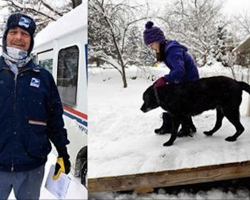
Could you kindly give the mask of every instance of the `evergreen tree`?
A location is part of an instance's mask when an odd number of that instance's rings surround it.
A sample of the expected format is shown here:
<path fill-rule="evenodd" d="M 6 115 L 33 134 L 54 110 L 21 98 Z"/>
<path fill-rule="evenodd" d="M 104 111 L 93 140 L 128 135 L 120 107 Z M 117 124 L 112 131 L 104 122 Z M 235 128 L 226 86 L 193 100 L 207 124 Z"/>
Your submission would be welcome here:
<path fill-rule="evenodd" d="M 220 62 L 225 66 L 229 66 L 229 56 L 234 46 L 233 38 L 231 33 L 230 32 L 227 27 L 227 24 L 224 22 L 220 21 L 217 26 L 217 34 L 214 40 L 215 41 L 211 52 L 216 61 Z"/>

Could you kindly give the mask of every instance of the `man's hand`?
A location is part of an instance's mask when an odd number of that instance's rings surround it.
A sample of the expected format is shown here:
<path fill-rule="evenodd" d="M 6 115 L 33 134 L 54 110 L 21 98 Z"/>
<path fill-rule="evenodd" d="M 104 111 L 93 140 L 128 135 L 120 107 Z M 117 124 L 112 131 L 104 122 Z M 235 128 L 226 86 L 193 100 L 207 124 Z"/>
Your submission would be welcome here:
<path fill-rule="evenodd" d="M 57 164 L 56 162 L 55 170 L 53 178 L 55 180 L 57 180 L 61 173 L 62 172 L 66 174 L 68 174 L 70 172 L 71 164 L 69 160 L 69 156 L 67 152 L 67 150 L 59 153 L 59 157 L 57 159 Z"/>

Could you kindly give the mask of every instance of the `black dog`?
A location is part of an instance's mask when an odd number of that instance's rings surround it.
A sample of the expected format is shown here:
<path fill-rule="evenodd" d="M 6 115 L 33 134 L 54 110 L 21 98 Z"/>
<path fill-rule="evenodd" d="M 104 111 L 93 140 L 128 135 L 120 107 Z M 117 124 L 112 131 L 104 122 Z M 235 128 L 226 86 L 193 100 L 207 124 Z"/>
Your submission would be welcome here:
<path fill-rule="evenodd" d="M 207 136 L 210 136 L 220 128 L 222 124 L 222 120 L 224 116 L 236 127 L 236 134 L 226 138 L 226 141 L 235 141 L 241 135 L 244 130 L 244 128 L 240 122 L 240 116 L 239 109 L 242 99 L 242 91 L 244 90 L 250 94 L 250 86 L 244 82 L 239 82 L 230 78 L 222 76 L 217 77 L 203 78 L 197 81 L 174 84 L 167 84 L 154 90 L 153 85 L 144 92 L 143 97 L 144 102 L 141 108 L 142 112 L 147 112 L 160 106 L 162 108 L 170 113 L 172 122 L 171 138 L 162 145 L 167 146 L 171 146 L 177 137 L 177 132 L 178 128 L 181 123 L 185 129 L 190 129 L 190 117 L 197 115 L 207 110 L 213 109 L 217 109 L 217 118 L 215 126 L 212 130 L 204 132 Z"/>

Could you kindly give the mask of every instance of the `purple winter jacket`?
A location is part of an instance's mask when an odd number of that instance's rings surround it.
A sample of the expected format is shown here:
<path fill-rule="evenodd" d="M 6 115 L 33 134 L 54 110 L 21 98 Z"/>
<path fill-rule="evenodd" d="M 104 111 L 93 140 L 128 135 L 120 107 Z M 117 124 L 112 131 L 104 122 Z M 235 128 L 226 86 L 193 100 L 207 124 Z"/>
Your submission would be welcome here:
<path fill-rule="evenodd" d="M 188 48 L 173 40 L 170 40 L 165 43 L 163 47 L 164 53 L 164 62 L 168 67 L 170 69 L 170 73 L 165 75 L 166 82 L 175 83 L 177 83 L 187 81 L 194 81 L 199 79 L 199 75 L 197 67 L 192 58 L 188 53 Z"/>

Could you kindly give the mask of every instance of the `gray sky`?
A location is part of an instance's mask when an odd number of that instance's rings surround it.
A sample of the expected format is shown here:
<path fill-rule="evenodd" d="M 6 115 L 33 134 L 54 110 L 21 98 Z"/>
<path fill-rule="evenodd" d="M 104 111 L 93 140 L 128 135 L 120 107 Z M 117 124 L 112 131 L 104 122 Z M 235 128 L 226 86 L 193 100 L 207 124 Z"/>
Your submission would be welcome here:
<path fill-rule="evenodd" d="M 232 14 L 237 14 L 241 12 L 248 11 L 250 10 L 250 1 L 248 0 L 227 0 L 224 5 L 224 9 L 225 13 Z"/>
<path fill-rule="evenodd" d="M 216 1 L 223 2 L 224 2 L 223 9 L 224 12 L 229 15 L 233 15 L 234 13 L 236 14 L 245 11 L 249 11 L 250 9 L 250 0 L 218 0 Z M 170 0 L 149 0 L 148 1 L 152 6 L 153 7 L 163 9 L 164 9 L 163 2 L 172 1 Z M 135 1 L 143 3 L 147 1 L 147 0 L 137 0 Z M 115 1 L 117 0 L 113 0 Z"/>

